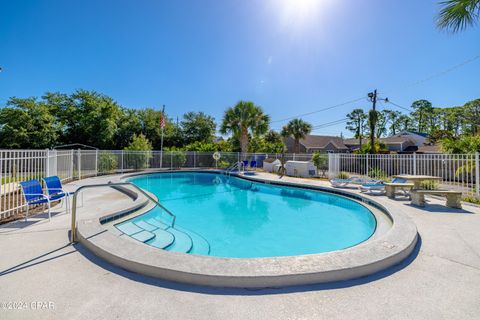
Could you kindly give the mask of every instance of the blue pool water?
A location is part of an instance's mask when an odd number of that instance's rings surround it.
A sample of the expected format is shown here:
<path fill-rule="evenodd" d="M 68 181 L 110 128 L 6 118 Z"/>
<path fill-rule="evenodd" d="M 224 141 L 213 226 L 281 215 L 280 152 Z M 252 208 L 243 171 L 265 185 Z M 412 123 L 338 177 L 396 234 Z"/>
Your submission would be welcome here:
<path fill-rule="evenodd" d="M 372 213 L 364 206 L 347 198 L 323 192 L 257 183 L 243 179 L 212 173 L 172 173 L 150 174 L 131 178 L 129 181 L 156 195 L 164 206 L 177 216 L 175 227 L 170 228 L 171 218 L 158 207 L 144 214 L 122 223 L 116 225 L 118 229 L 138 240 L 159 248 L 174 251 L 213 256 L 245 258 L 302 255 L 333 251 L 353 246 L 369 238 L 375 230 L 376 221 Z"/>

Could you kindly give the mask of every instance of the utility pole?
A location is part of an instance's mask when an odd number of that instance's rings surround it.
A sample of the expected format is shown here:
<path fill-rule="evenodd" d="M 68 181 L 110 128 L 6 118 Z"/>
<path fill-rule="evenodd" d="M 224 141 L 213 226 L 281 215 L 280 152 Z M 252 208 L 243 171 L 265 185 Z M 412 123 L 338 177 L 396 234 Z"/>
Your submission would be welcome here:
<path fill-rule="evenodd" d="M 370 131 L 370 153 L 373 154 L 375 153 L 375 129 L 377 117 L 376 116 L 376 112 L 377 94 L 377 90 L 375 89 L 373 93 L 369 93 L 368 96 L 370 99 L 372 103 L 372 109 L 369 113 Z"/>

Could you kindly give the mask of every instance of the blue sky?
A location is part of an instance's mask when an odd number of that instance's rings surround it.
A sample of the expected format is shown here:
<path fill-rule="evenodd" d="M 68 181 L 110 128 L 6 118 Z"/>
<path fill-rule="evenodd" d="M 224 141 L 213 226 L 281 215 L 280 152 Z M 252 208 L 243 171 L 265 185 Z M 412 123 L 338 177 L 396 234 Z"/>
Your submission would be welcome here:
<path fill-rule="evenodd" d="M 438 9 L 437 0 L 288 0 L 122 1 L 88 1 L 12 1 L 0 0 L 0 65 L 4 70 L 0 75 L 0 104 L 4 104 L 9 97 L 39 96 L 46 91 L 71 92 L 78 88 L 96 90 L 111 96 L 124 106 L 137 108 L 165 106 L 169 116 L 177 117 L 188 111 L 202 111 L 213 115 L 219 122 L 225 109 L 240 100 L 251 100 L 262 106 L 275 122 L 271 126 L 278 129 L 284 123 L 278 120 L 324 108 L 361 97 L 375 88 L 399 105 L 408 106 L 416 99 L 427 98 L 437 107 L 460 105 L 479 96 L 480 59 L 424 82 L 419 81 L 480 55 L 480 26 L 455 35 L 439 31 L 435 26 L 434 19 Z M 367 109 L 370 105 L 365 99 L 357 102 L 304 117 L 310 123 L 317 125 L 341 119 L 353 108 L 360 107 Z M 316 134 L 348 134 L 342 124 L 315 131 Z"/>

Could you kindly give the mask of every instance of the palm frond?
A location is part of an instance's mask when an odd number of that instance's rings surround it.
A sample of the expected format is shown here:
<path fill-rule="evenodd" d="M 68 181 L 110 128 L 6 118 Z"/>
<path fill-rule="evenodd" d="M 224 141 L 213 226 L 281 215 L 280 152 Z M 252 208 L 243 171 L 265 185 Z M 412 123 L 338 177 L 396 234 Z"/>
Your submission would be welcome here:
<path fill-rule="evenodd" d="M 442 7 L 439 13 L 437 20 L 437 24 L 439 28 L 449 30 L 453 32 L 458 32 L 463 30 L 468 27 L 476 24 L 480 15 L 480 0 L 447 0 L 439 3 Z"/>

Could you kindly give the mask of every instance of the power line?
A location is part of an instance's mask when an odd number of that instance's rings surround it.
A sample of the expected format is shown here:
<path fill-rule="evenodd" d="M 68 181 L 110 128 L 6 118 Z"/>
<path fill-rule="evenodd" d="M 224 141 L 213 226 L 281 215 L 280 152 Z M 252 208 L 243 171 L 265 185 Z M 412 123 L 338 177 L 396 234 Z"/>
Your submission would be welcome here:
<path fill-rule="evenodd" d="M 362 97 L 342 103 L 331 106 L 317 110 L 310 112 L 302 114 L 295 115 L 290 117 L 279 120 L 272 121 L 269 123 L 275 123 L 287 121 L 292 119 L 306 116 L 318 113 L 329 110 L 359 101 L 364 99 L 366 97 Z"/>
<path fill-rule="evenodd" d="M 347 119 L 349 118 L 343 118 L 345 119 L 340 119 L 338 120 L 325 123 L 313 126 L 312 129 L 312 131 L 315 131 L 327 128 L 333 126 L 341 124 L 349 120 Z"/>
<path fill-rule="evenodd" d="M 413 110 L 409 108 L 405 107 L 402 106 L 395 103 L 390 100 L 387 102 L 397 107 L 405 110 L 409 112 L 412 112 Z"/>
<path fill-rule="evenodd" d="M 477 55 L 460 63 L 449 68 L 445 70 L 431 75 L 423 79 L 406 86 L 407 87 L 412 87 L 418 85 L 449 73 L 455 70 L 475 61 L 480 58 L 480 54 Z"/>
<path fill-rule="evenodd" d="M 338 124 L 345 122 L 349 119 L 347 118 L 343 118 L 345 119 L 341 119 L 325 123 L 313 126 L 312 129 L 319 129 L 327 127 Z"/>

